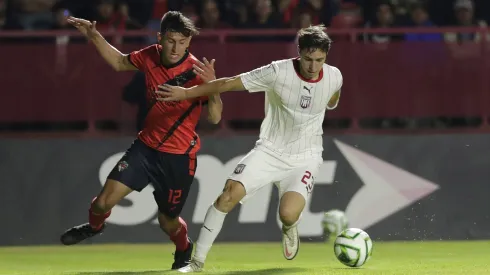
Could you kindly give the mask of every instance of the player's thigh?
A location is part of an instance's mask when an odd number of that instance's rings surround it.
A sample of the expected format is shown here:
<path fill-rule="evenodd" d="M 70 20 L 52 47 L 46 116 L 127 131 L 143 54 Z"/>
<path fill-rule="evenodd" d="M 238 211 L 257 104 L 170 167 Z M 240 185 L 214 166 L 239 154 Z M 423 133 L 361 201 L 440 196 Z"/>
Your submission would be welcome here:
<path fill-rule="evenodd" d="M 242 203 L 255 194 L 259 190 L 265 186 L 278 180 L 284 172 L 284 168 L 281 166 L 281 162 L 275 157 L 263 151 L 254 149 L 248 153 L 245 157 L 241 159 L 232 173 L 227 179 L 230 180 L 241 183 L 245 189 L 246 195 L 241 201 Z"/>
<path fill-rule="evenodd" d="M 291 198 L 286 198 L 285 202 L 293 201 L 295 205 L 302 206 L 304 209 L 304 204 L 309 198 L 313 190 L 314 185 L 314 181 L 318 174 L 322 160 L 318 159 L 319 160 L 310 160 L 302 164 L 298 165 L 290 171 L 289 175 L 284 179 L 277 184 L 279 191 L 279 197 L 282 198 L 286 193 L 290 192 L 294 192 L 301 195 L 304 200 L 300 200 L 298 196 L 293 196 L 291 200 Z"/>
<path fill-rule="evenodd" d="M 133 191 L 140 191 L 148 185 L 149 181 L 149 175 L 147 169 L 147 163 L 151 162 L 154 157 L 155 152 L 139 140 L 135 140 L 131 146 L 114 167 L 110 173 L 99 197 L 111 198 L 111 202 L 115 200 L 118 201 Z"/>
<path fill-rule="evenodd" d="M 174 219 L 179 216 L 184 206 L 191 188 L 194 179 L 194 175 L 197 167 L 197 160 L 195 155 L 180 155 L 165 153 L 159 153 L 159 157 L 158 160 L 152 168 L 150 175 L 151 180 L 155 189 L 153 193 L 160 212 L 162 214 L 168 219 Z"/>

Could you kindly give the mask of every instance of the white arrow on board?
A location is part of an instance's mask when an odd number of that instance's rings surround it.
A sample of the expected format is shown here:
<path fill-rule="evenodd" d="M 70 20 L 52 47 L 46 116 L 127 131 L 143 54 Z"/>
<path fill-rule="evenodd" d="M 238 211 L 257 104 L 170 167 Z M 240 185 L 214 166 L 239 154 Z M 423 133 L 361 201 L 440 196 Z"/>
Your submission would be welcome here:
<path fill-rule="evenodd" d="M 350 226 L 360 228 L 366 229 L 411 204 L 432 193 L 440 187 L 436 184 L 411 173 L 410 173 L 375 157 L 337 140 L 334 141 L 336 145 L 364 184 L 364 185 L 352 198 L 346 209 L 346 215 L 349 220 Z"/>

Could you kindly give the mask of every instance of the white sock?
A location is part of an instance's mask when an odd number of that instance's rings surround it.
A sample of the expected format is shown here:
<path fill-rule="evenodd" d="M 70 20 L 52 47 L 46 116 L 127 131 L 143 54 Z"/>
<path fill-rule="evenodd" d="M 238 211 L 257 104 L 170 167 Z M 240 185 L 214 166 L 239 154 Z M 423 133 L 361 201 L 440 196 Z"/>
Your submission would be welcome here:
<path fill-rule="evenodd" d="M 195 250 L 194 259 L 204 264 L 206 257 L 222 227 L 225 218 L 227 214 L 217 210 L 213 203 L 209 208 L 206 214 L 203 226 L 202 227 L 197 241 Z"/>

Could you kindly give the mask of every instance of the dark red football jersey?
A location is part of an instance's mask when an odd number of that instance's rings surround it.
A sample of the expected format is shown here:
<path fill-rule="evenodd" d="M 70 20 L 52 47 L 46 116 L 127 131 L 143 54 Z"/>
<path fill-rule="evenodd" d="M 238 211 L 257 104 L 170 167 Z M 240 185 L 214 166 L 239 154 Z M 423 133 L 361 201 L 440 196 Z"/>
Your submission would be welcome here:
<path fill-rule="evenodd" d="M 173 102 L 164 102 L 156 101 L 156 95 L 155 93 L 158 89 L 158 85 L 169 84 L 175 86 L 190 87 L 204 83 L 193 71 L 193 63 L 197 60 L 192 54 L 188 53 L 177 63 L 170 67 L 166 67 L 161 64 L 161 58 L 162 46 L 155 44 L 141 50 L 133 52 L 129 55 L 129 59 L 133 65 L 145 74 L 147 91 L 146 98 L 148 102 L 149 109 L 142 131 L 138 134 L 138 138 L 147 145 L 159 151 L 176 154 L 195 154 L 200 148 L 200 139 L 195 130 L 197 124 L 200 118 L 203 104 L 207 101 L 207 98 L 195 98 L 183 101 Z"/>

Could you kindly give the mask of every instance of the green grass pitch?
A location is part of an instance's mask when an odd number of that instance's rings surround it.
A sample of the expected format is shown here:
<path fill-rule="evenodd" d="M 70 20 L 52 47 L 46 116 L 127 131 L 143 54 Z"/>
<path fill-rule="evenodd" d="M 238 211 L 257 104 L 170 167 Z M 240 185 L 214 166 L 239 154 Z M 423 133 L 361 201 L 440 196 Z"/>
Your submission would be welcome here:
<path fill-rule="evenodd" d="M 240 275 L 265 274 L 263 275 L 303 274 L 311 275 L 322 274 L 377 275 L 394 274 L 412 275 L 435 274 L 466 274 L 477 275 L 490 274 L 490 241 L 445 242 L 441 241 L 427 242 L 373 242 L 373 256 L 367 264 L 360 268 L 349 268 L 337 261 L 334 255 L 332 243 L 303 243 L 297 258 L 289 262 L 283 258 L 280 243 L 230 243 L 218 244 L 213 247 L 207 261 L 204 274 L 219 274 Z M 29 275 L 34 274 L 63 275 L 132 275 L 140 274 L 144 275 L 179 274 L 168 270 L 172 262 L 173 246 L 169 245 L 81 245 L 69 247 L 55 246 L 27 247 L 0 247 L 0 275 Z"/>

